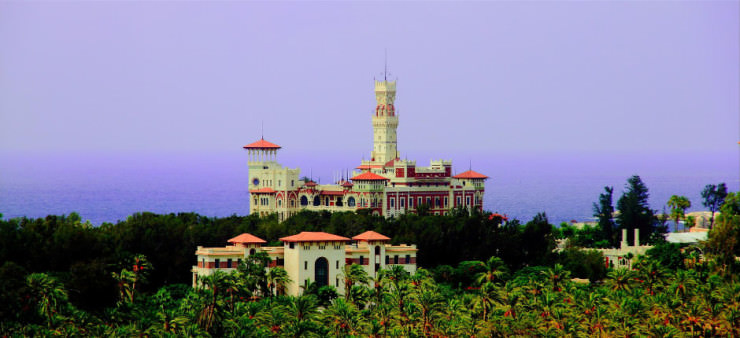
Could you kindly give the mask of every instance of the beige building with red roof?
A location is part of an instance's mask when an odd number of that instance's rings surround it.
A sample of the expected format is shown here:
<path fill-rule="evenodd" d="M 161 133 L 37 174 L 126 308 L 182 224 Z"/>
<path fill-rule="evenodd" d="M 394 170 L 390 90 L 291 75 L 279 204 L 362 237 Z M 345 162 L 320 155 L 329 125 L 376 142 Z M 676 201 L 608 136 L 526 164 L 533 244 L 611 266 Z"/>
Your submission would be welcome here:
<path fill-rule="evenodd" d="M 400 159 L 397 142 L 397 129 L 399 120 L 395 106 L 396 81 L 375 81 L 376 109 L 372 115 L 373 145 L 369 160 L 363 160 L 350 177 L 331 184 L 318 184 L 312 181 L 305 182 L 299 179 L 301 170 L 285 168 L 277 162 L 277 152 L 281 147 L 263 139 L 245 146 L 249 156 L 249 176 L 250 212 L 264 216 L 276 213 L 280 222 L 302 210 L 355 211 L 365 208 L 374 214 L 390 217 L 409 212 L 415 212 L 421 206 L 428 208 L 430 214 L 443 215 L 453 208 L 461 207 L 470 210 L 482 210 L 485 185 L 488 176 L 469 170 L 454 176 L 451 161 L 439 160 L 432 161 L 428 167 L 417 167 L 415 161 Z"/>
<path fill-rule="evenodd" d="M 270 258 L 268 269 L 276 267 L 284 268 L 293 282 L 286 286 L 286 294 L 296 296 L 301 293 L 301 287 L 313 281 L 319 286 L 330 285 L 335 287 L 341 295 L 344 291 L 343 270 L 345 265 L 358 264 L 372 277 L 376 277 L 380 269 L 388 269 L 394 266 L 400 266 L 413 275 L 416 271 L 416 246 L 403 244 L 395 246 L 389 244 L 390 238 L 373 231 L 368 231 L 359 235 L 349 238 L 323 232 L 302 232 L 298 234 L 281 238 L 282 246 L 273 247 L 265 246 L 266 241 L 250 234 L 244 233 L 227 241 L 232 244 L 225 247 L 207 248 L 199 246 L 196 251 L 197 263 L 193 268 L 193 287 L 197 286 L 200 279 L 218 270 L 229 272 L 234 270 L 249 256 L 261 251 L 267 253 Z"/>

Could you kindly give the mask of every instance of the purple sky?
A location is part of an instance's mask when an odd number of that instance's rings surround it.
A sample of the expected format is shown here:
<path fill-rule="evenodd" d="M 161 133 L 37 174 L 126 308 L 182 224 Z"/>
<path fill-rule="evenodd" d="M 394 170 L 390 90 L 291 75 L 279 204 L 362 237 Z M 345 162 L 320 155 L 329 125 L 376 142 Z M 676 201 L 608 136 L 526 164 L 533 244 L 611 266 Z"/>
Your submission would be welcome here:
<path fill-rule="evenodd" d="M 426 2 L 296 3 L 135 1 L 18 2 L 0 0 L 0 151 L 231 151 L 260 138 L 260 124 L 264 120 L 265 138 L 295 152 L 335 150 L 368 156 L 371 146 L 370 112 L 375 108 L 372 79 L 382 72 L 386 48 L 390 73 L 398 77 L 399 147 L 402 154 L 426 163 L 428 158 L 414 155 L 431 153 L 507 151 L 526 152 L 642 152 L 709 151 L 738 156 L 740 104 L 739 2 L 607 1 L 430 3 Z"/>

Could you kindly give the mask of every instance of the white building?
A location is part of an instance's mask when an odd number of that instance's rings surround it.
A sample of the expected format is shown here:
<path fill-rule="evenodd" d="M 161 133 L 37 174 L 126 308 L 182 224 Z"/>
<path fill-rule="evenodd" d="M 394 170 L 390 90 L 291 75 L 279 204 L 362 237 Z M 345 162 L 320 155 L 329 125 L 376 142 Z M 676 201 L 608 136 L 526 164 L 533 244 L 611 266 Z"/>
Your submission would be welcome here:
<path fill-rule="evenodd" d="M 244 146 L 248 153 L 250 206 L 250 212 L 264 216 L 275 213 L 281 221 L 302 210 L 355 211 L 361 209 L 369 209 L 375 214 L 389 217 L 408 212 L 415 212 L 417 207 L 424 205 L 429 209 L 430 214 L 443 215 L 453 208 L 459 207 L 482 210 L 486 176 L 471 170 L 453 176 L 452 161 L 438 160 L 432 161 L 428 167 L 417 167 L 415 161 L 401 160 L 397 142 L 397 130 L 399 119 L 395 107 L 396 81 L 375 81 L 376 108 L 371 117 L 373 130 L 373 149 L 370 154 L 370 160 L 363 160 L 349 178 L 329 185 L 320 185 L 312 181 L 304 182 L 300 180 L 300 170 L 285 168 L 277 162 L 277 152 L 282 147 L 262 139 Z"/>
<path fill-rule="evenodd" d="M 403 244 L 398 246 L 389 245 L 390 238 L 372 231 L 367 231 L 351 239 L 323 232 L 302 232 L 298 234 L 280 238 L 284 246 L 272 247 L 262 246 L 267 242 L 250 234 L 242 234 L 229 240 L 230 246 L 213 248 L 198 247 L 196 251 L 197 265 L 193 267 L 193 287 L 197 286 L 199 278 L 209 275 L 218 269 L 227 272 L 234 270 L 245 258 L 259 251 L 265 251 L 271 259 L 268 268 L 283 267 L 293 282 L 286 287 L 286 294 L 296 296 L 301 293 L 301 286 L 314 281 L 318 286 L 333 285 L 341 295 L 344 290 L 343 273 L 345 265 L 358 264 L 372 277 L 377 277 L 377 273 L 382 269 L 387 269 L 397 265 L 402 267 L 410 273 L 416 273 L 416 246 Z"/>

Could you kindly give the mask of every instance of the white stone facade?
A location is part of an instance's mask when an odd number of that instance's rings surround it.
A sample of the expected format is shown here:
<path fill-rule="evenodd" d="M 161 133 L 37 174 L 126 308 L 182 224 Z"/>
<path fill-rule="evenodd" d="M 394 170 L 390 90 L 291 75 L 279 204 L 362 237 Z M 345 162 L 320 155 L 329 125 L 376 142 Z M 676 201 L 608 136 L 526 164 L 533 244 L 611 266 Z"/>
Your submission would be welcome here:
<path fill-rule="evenodd" d="M 398 115 L 395 106 L 396 81 L 375 81 L 375 91 L 377 106 L 372 117 L 373 143 L 370 160 L 363 160 L 353 173 L 351 178 L 327 185 L 299 181 L 300 169 L 283 168 L 277 161 L 277 151 L 281 148 L 263 139 L 243 147 L 248 151 L 250 206 L 250 212 L 264 216 L 275 213 L 281 221 L 302 210 L 353 211 L 368 209 L 375 214 L 390 217 L 414 211 L 424 204 L 431 214 L 443 215 L 453 208 L 462 207 L 471 210 L 476 209 L 482 211 L 486 176 L 470 170 L 453 176 L 452 162 L 443 160 L 432 161 L 428 167 L 416 167 L 416 161 L 401 160 L 397 142 Z"/>
<path fill-rule="evenodd" d="M 416 254 L 418 250 L 415 245 L 403 245 L 394 246 L 387 243 L 389 238 L 370 231 L 350 239 L 326 233 L 308 232 L 282 238 L 283 246 L 277 247 L 265 247 L 258 243 L 247 243 L 231 240 L 231 246 L 213 248 L 198 247 L 196 251 L 197 263 L 193 268 L 193 286 L 196 287 L 203 276 L 207 276 L 218 270 L 229 272 L 236 269 L 239 264 L 251 254 L 261 251 L 266 252 L 271 260 L 268 268 L 281 267 L 285 269 L 292 282 L 286 286 L 286 294 L 296 296 L 302 294 L 302 287 L 311 282 L 316 282 L 319 286 L 328 285 L 335 287 L 340 294 L 344 293 L 344 280 L 343 271 L 347 264 L 360 264 L 370 277 L 377 277 L 380 270 L 387 269 L 397 265 L 402 267 L 411 274 L 416 272 Z M 321 262 L 326 263 L 322 268 Z"/>

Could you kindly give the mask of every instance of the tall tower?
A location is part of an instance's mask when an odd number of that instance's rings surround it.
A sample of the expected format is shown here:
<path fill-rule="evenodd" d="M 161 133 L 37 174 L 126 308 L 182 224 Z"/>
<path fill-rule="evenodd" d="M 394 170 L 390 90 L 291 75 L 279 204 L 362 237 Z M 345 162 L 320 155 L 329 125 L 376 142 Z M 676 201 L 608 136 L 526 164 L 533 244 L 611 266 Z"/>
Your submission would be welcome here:
<path fill-rule="evenodd" d="M 375 91 L 377 104 L 375 112 L 372 118 L 374 147 L 371 153 L 371 161 L 377 163 L 384 164 L 399 157 L 397 146 L 397 136 L 396 132 L 398 125 L 398 118 L 396 115 L 394 104 L 396 92 L 396 81 L 389 82 L 386 78 L 382 81 L 375 81 Z"/>

